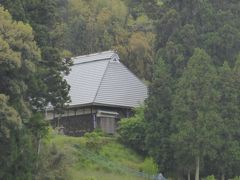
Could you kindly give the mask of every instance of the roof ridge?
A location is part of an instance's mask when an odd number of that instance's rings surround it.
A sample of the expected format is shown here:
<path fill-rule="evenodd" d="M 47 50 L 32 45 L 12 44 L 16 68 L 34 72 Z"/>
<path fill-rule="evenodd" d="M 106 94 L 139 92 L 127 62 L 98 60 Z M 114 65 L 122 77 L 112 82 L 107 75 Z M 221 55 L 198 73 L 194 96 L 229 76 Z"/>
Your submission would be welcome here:
<path fill-rule="evenodd" d="M 73 65 L 83 64 L 84 63 L 100 61 L 105 60 L 110 60 L 114 58 L 116 56 L 118 56 L 116 51 L 111 50 L 109 51 L 105 51 L 97 53 L 96 53 L 85 55 L 74 57 L 72 57 L 73 63 Z M 117 59 L 119 59 L 118 57 Z"/>
<path fill-rule="evenodd" d="M 92 103 L 94 104 L 97 97 L 99 91 L 104 78 L 109 65 L 110 61 L 109 61 L 106 66 L 106 68 L 103 74 L 101 79 L 97 90 L 94 98 Z"/>
<path fill-rule="evenodd" d="M 73 67 L 75 65 L 77 65 L 89 63 L 100 61 L 106 60 L 110 60 L 112 58 L 101 58 L 103 59 L 98 59 L 90 61 L 82 62 L 73 63 Z"/>
<path fill-rule="evenodd" d="M 104 51 L 95 53 L 85 54 L 87 55 L 82 55 L 74 57 L 72 58 L 75 59 L 85 57 L 89 57 L 98 55 L 106 53 L 116 53 L 116 51 L 114 50 L 107 50 L 109 51 Z"/>

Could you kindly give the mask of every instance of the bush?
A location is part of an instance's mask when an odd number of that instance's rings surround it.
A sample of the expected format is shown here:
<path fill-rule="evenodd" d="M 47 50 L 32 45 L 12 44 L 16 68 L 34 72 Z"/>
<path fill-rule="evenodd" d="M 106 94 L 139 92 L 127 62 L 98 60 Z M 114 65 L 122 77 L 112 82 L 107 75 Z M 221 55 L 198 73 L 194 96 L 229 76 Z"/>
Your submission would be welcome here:
<path fill-rule="evenodd" d="M 104 135 L 105 134 L 100 131 L 93 131 L 95 132 L 87 133 L 83 136 L 86 138 L 86 144 L 87 148 L 88 148 L 95 151 L 99 151 L 102 146 L 107 143 L 107 142 L 106 138 L 103 137 Z"/>
<path fill-rule="evenodd" d="M 142 164 L 140 168 L 140 171 L 142 171 L 147 174 L 152 175 L 156 175 L 158 172 L 158 167 L 157 165 L 152 158 L 146 158 Z"/>
<path fill-rule="evenodd" d="M 141 153 L 144 153 L 145 151 L 145 142 L 144 144 L 145 136 L 145 132 L 144 113 L 144 109 L 145 108 L 141 107 L 135 110 L 135 114 L 133 117 L 129 118 L 122 119 L 119 123 L 118 131 L 119 135 L 119 140 L 124 144 L 128 146 Z"/>
<path fill-rule="evenodd" d="M 97 180 L 97 178 L 93 176 L 92 177 L 88 177 L 83 180 Z"/>
<path fill-rule="evenodd" d="M 215 180 L 215 176 L 213 175 L 209 176 L 208 177 L 207 175 L 206 180 Z"/>
<path fill-rule="evenodd" d="M 89 138 L 103 137 L 106 135 L 101 131 L 102 130 L 97 129 L 92 132 L 88 132 L 84 134 L 84 137 Z"/>
<path fill-rule="evenodd" d="M 70 180 L 70 174 L 67 173 L 67 167 L 71 164 L 70 160 L 66 158 L 66 154 L 57 148 L 56 145 L 52 144 L 46 145 L 48 144 L 42 144 L 43 147 L 39 157 L 38 166 L 37 172 L 35 178 L 37 180 L 45 179 L 54 180 L 56 179 L 61 180 Z"/>
<path fill-rule="evenodd" d="M 232 179 L 233 180 L 240 180 L 240 176 L 237 176 Z"/>

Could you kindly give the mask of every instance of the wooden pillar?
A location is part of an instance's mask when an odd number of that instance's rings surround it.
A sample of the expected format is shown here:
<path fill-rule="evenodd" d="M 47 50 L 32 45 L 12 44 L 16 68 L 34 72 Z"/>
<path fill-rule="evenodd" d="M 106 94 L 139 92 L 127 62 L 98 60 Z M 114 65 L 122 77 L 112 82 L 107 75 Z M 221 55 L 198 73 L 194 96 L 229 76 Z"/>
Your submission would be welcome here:
<path fill-rule="evenodd" d="M 126 109 L 126 118 L 129 118 L 129 109 Z"/>
<path fill-rule="evenodd" d="M 97 128 L 96 115 L 97 114 L 92 114 L 93 118 L 93 128 L 96 129 Z"/>

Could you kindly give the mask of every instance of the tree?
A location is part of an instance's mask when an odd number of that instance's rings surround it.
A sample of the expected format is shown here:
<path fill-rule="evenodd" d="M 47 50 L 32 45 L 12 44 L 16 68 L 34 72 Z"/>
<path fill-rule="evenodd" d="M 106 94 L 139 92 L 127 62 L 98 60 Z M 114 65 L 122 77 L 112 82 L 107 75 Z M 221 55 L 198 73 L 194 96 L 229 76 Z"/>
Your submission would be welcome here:
<path fill-rule="evenodd" d="M 234 103 L 231 107 L 233 108 L 231 109 L 236 111 L 231 111 L 232 112 L 231 117 L 235 117 L 231 119 L 232 123 L 230 124 L 229 124 L 231 129 L 229 129 L 232 135 L 231 137 L 232 139 L 232 144 L 236 146 L 233 146 L 234 149 L 231 152 L 233 153 L 229 153 L 233 156 L 230 156 L 232 161 L 231 162 L 232 167 L 230 170 L 232 178 L 234 176 L 240 176 L 238 169 L 239 169 L 240 165 L 240 160 L 239 151 L 240 153 L 239 146 L 240 148 L 239 140 L 240 136 L 239 131 L 239 118 L 240 96 L 239 85 L 240 67 L 240 54 L 239 54 L 236 59 L 235 65 L 233 69 L 233 81 L 234 85 L 232 85 L 233 90 L 232 90 L 234 93 L 232 97 L 237 98 L 233 101 Z M 236 102 L 236 106 L 235 104 Z"/>
<path fill-rule="evenodd" d="M 32 115 L 32 109 L 35 109 L 32 105 L 33 98 L 32 94 L 36 95 L 39 90 L 36 92 L 38 85 L 31 84 L 33 78 L 37 79 L 42 83 L 41 79 L 38 77 L 37 66 L 40 60 L 40 52 L 35 42 L 31 27 L 21 22 L 13 21 L 9 13 L 0 6 L 0 84 L 0 104 L 1 108 L 0 117 L 1 130 L 0 134 L 1 158 L 0 179 L 33 179 L 33 175 L 36 168 L 35 163 L 37 151 L 37 148 L 34 143 L 37 137 L 34 135 L 42 132 L 45 127 L 41 125 L 43 118 L 38 119 L 39 124 L 38 128 L 32 128 L 36 123 L 34 122 L 35 118 Z M 44 97 L 40 93 L 39 97 Z M 31 87 L 35 87 L 32 89 L 28 89 Z M 31 130 L 35 130 L 33 134 Z"/>
<path fill-rule="evenodd" d="M 0 125 L 1 123 L 0 130 L 0 146 L 1 144 L 0 153 L 0 179 L 17 179 L 21 180 L 28 179 L 33 179 L 33 172 L 35 169 L 34 163 L 35 161 L 35 154 L 33 151 L 32 140 L 32 136 L 27 130 L 23 128 L 22 120 L 20 116 L 17 112 L 13 107 L 9 106 L 8 99 L 4 94 L 0 94 Z"/>
<path fill-rule="evenodd" d="M 38 48 L 38 61 L 34 64 L 38 66 L 32 69 L 36 72 L 34 76 L 25 74 L 25 77 L 28 77 L 28 81 L 30 85 L 31 89 L 28 89 L 28 93 L 30 96 L 31 101 L 30 103 L 34 110 L 44 109 L 48 103 L 51 103 L 54 107 L 61 108 L 63 107 L 65 102 L 69 101 L 69 95 L 68 97 L 69 87 L 66 82 L 63 78 L 63 75 L 68 73 L 71 62 L 69 57 L 70 53 L 64 53 L 66 52 L 61 46 L 57 47 L 58 41 L 63 38 L 55 35 L 57 31 L 57 21 L 60 17 L 57 11 L 59 7 L 57 6 L 65 5 L 64 0 L 62 4 L 56 1 L 25 0 L 23 1 L 18 1 L 14 2 L 8 1 L 1 2 L 5 7 L 7 9 L 12 13 L 15 20 L 21 20 L 30 24 L 34 31 L 34 36 L 31 34 L 32 41 L 36 39 L 35 47 L 37 42 L 37 44 L 41 51 L 41 56 Z"/>
<path fill-rule="evenodd" d="M 14 109 L 15 108 L 10 107 L 7 105 L 7 101 L 8 101 L 6 96 L 2 94 L 0 94 L 0 120 L 1 124 L 0 129 L 0 142 L 1 146 L 0 151 L 0 178 L 3 179 L 7 175 L 6 171 L 9 171 L 9 164 L 13 163 L 12 159 L 10 160 L 13 149 L 14 144 L 12 137 L 12 135 L 15 129 L 16 131 L 21 128 L 21 119 L 19 115 Z"/>
<path fill-rule="evenodd" d="M 171 128 L 171 119 L 172 101 L 173 85 L 173 81 L 170 75 L 169 69 L 162 59 L 159 59 L 155 65 L 153 76 L 153 80 L 150 86 L 149 91 L 149 97 L 146 103 L 145 117 L 146 131 L 146 147 L 151 156 L 158 162 L 161 172 L 168 174 L 172 173 L 174 168 L 173 149 L 170 142 Z"/>
<path fill-rule="evenodd" d="M 26 25 L 21 22 L 17 22 L 13 21 L 10 15 L 6 10 L 5 12 L 1 6 L 0 8 L 0 38 L 1 50 L 0 61 L 1 65 L 0 70 L 0 92 L 5 94 L 10 97 L 9 101 L 20 114 L 23 120 L 29 118 L 31 113 L 29 110 L 29 95 L 27 92 L 29 91 L 28 87 L 30 78 L 36 71 L 36 65 L 40 59 L 40 52 L 37 46 L 32 33 L 32 28 L 28 25 Z"/>
<path fill-rule="evenodd" d="M 216 79 L 217 77 L 216 70 L 212 64 L 211 59 L 204 50 L 199 49 L 195 49 L 193 56 L 189 60 L 187 67 L 177 85 L 173 106 L 173 114 L 174 116 L 173 125 L 176 131 L 172 136 L 172 143 L 176 144 L 177 155 L 185 154 L 185 157 L 177 157 L 180 158 L 188 158 L 195 162 L 195 180 L 199 180 L 200 165 L 204 156 L 215 157 L 216 155 L 216 149 L 220 140 L 221 121 L 217 110 L 218 104 L 218 93 L 216 90 Z"/>
<path fill-rule="evenodd" d="M 76 0 L 71 1 L 63 0 L 59 1 L 55 0 L 50 1 L 44 0 L 40 0 L 4 1 L 0 1 L 8 11 L 9 10 L 15 20 L 21 20 L 30 24 L 34 30 L 36 43 L 41 49 L 43 61 L 46 62 L 50 60 L 44 58 L 50 48 L 56 49 L 50 53 L 55 52 L 55 64 L 60 67 L 62 66 L 62 59 L 66 58 L 66 54 L 60 52 L 70 52 L 71 56 L 76 55 L 80 55 L 98 52 L 113 49 L 118 51 L 123 63 L 141 78 L 147 80 L 151 80 L 151 66 L 153 62 L 153 48 L 155 37 L 153 31 L 153 22 L 145 14 L 140 0 L 129 1 L 115 0 L 117 1 L 105 0 L 90 0 L 92 1 Z M 51 88 L 47 91 L 55 92 L 51 90 L 59 89 L 63 87 L 64 81 L 57 71 L 52 71 L 55 83 L 54 87 L 50 83 L 43 89 Z M 59 92 L 64 98 L 66 93 L 68 88 L 65 86 L 65 91 Z M 57 101 L 62 97 L 57 95 L 55 99 L 51 98 L 49 101 Z M 42 72 L 39 76 L 48 76 L 47 73 L 42 75 Z M 70 63 L 65 63 L 66 68 Z M 50 69 L 55 67 L 47 67 Z M 64 101 L 68 101 L 67 97 Z M 44 65 L 43 69 L 47 68 Z M 44 77 L 41 79 L 47 79 Z"/>
<path fill-rule="evenodd" d="M 145 144 L 144 142 L 146 133 L 145 134 L 146 125 L 144 121 L 144 107 L 140 107 L 135 110 L 135 114 L 133 117 L 122 119 L 121 120 L 119 123 L 118 132 L 120 136 L 120 141 L 130 147 L 141 153 L 146 153 L 146 149 Z"/>
<path fill-rule="evenodd" d="M 62 18 L 67 17 L 67 20 L 63 20 L 63 27 L 66 31 L 65 36 L 60 36 L 65 38 L 65 48 L 70 51 L 75 55 L 92 53 L 112 49 L 116 50 L 120 55 L 122 62 L 129 68 L 139 77 L 143 79 L 150 80 L 151 78 L 151 66 L 153 63 L 153 46 L 155 37 L 152 31 L 153 27 L 152 22 L 144 13 L 140 5 L 141 3 L 137 1 L 132 2 L 128 1 L 124 2 L 119 0 L 113 2 L 109 0 L 97 0 L 85 2 L 86 1 L 73 0 L 68 3 L 67 10 L 68 14 L 62 14 Z M 130 6 L 126 6 L 127 3 Z"/>
<path fill-rule="evenodd" d="M 221 174 L 221 179 L 224 180 L 226 175 L 230 176 L 231 169 L 234 165 L 234 162 L 239 160 L 238 153 L 240 150 L 240 145 L 238 141 L 235 137 L 239 136 L 238 130 L 240 125 L 239 120 L 239 110 L 237 98 L 238 94 L 237 86 L 234 82 L 234 74 L 232 70 L 229 66 L 227 62 L 225 62 L 222 67 L 219 68 L 219 77 L 217 89 L 218 89 L 220 98 L 219 97 L 218 107 L 221 120 L 221 124 L 220 129 L 221 127 L 220 135 L 222 142 L 221 141 L 217 150 L 216 166 L 215 166 L 218 171 L 218 174 Z"/>
<path fill-rule="evenodd" d="M 181 171 L 180 173 L 185 174 L 189 171 L 192 171 L 193 163 L 195 164 L 196 152 L 190 154 L 189 151 L 195 148 L 189 145 L 187 141 L 194 142 L 196 137 L 183 139 L 190 134 L 194 134 L 198 137 L 200 135 L 190 130 L 196 128 L 198 124 L 191 124 L 189 119 L 197 119 L 195 121 L 200 123 L 209 118 L 206 132 L 210 130 L 212 119 L 216 121 L 217 126 L 209 135 L 212 133 L 211 137 L 215 135 L 216 139 L 211 139 L 215 144 L 211 144 L 211 148 L 206 149 L 206 153 L 201 154 L 201 161 L 206 166 L 203 173 L 216 173 L 216 175 L 228 176 L 235 171 L 233 167 L 238 166 L 238 144 L 235 137 L 239 137 L 236 131 L 238 124 L 238 108 L 239 110 L 237 90 L 239 86 L 237 82 L 239 77 L 230 73 L 228 67 L 236 69 L 236 60 L 239 53 L 240 42 L 239 29 L 240 24 L 238 19 L 240 3 L 235 0 L 228 1 L 224 0 L 220 1 L 206 1 L 196 0 L 192 1 L 186 0 L 177 1 L 173 0 L 142 0 L 144 9 L 149 18 L 153 20 L 155 24 L 155 31 L 156 35 L 155 48 L 158 56 L 162 58 L 169 69 L 170 76 L 177 85 L 177 88 L 173 88 L 172 95 L 174 98 L 172 117 L 172 129 L 167 129 L 173 133 L 171 136 L 171 143 L 177 143 L 179 139 L 178 149 L 174 151 L 175 163 L 178 166 L 176 171 Z M 193 58 L 196 58 L 196 48 L 200 48 L 206 53 L 198 53 L 210 62 L 205 62 L 205 67 L 211 69 L 212 76 L 208 81 L 205 74 L 194 80 L 191 74 L 195 70 L 190 71 L 191 68 L 196 70 L 196 67 L 189 67 Z M 209 101 L 211 111 L 204 110 L 204 105 L 205 101 Z M 206 91 L 209 87 L 209 98 L 205 97 L 200 91 Z M 200 77 L 203 77 L 202 84 L 196 84 Z M 187 112 L 193 112 L 191 117 Z M 218 73 L 212 69 L 219 69 Z M 157 129 L 152 132 L 157 134 Z M 227 160 L 229 165 L 224 164 Z M 154 111 L 159 111 L 156 107 Z M 200 115 L 205 117 L 200 119 Z M 208 139 L 207 132 L 205 138 Z M 198 66 L 201 67 L 203 72 L 203 66 Z M 212 86 L 209 85 L 211 80 Z M 189 79 L 182 80 L 188 77 Z M 181 137 L 183 141 L 180 141 Z"/>
<path fill-rule="evenodd" d="M 195 48 L 201 48 L 205 50 L 213 60 L 214 65 L 221 66 L 225 60 L 227 61 L 231 67 L 234 66 L 235 61 L 239 51 L 240 39 L 238 15 L 240 3 L 234 0 L 230 1 L 223 0 L 222 2 L 216 1 L 206 1 L 196 0 L 192 1 L 186 0 L 177 1 L 173 0 L 162 0 L 161 3 L 157 0 L 142 0 L 146 14 L 155 21 L 156 41 L 155 48 L 158 52 L 158 53 L 169 65 L 175 78 L 179 78 L 182 74 L 184 69 L 186 66 L 189 59 L 193 54 Z M 176 58 L 169 56 L 169 44 L 177 50 L 173 53 Z M 176 66 L 179 64 L 180 62 L 180 66 Z"/>

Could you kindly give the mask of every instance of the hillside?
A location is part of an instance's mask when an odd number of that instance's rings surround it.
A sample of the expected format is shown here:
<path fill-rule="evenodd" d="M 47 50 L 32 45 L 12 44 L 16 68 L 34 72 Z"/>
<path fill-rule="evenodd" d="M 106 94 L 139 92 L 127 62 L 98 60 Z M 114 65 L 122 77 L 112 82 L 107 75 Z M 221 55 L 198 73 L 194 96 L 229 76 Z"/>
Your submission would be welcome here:
<path fill-rule="evenodd" d="M 55 134 L 51 136 L 47 142 L 47 148 L 53 147 L 57 149 L 57 153 L 50 150 L 50 156 L 45 154 L 45 159 L 49 162 L 53 162 L 45 168 L 49 171 L 53 171 L 48 175 L 46 175 L 46 170 L 41 174 L 39 174 L 39 177 L 43 177 L 43 174 L 49 177 L 58 177 L 56 176 L 60 171 L 64 171 L 64 176 L 59 173 L 59 177 L 74 180 L 137 180 L 152 179 L 154 176 L 149 174 L 157 174 L 157 167 L 149 157 L 145 159 L 130 149 L 123 146 L 122 144 L 118 143 L 116 139 L 112 137 L 106 137 L 100 136 L 96 133 L 92 133 L 87 135 L 84 137 L 72 137 L 60 135 Z M 56 161 L 61 161 L 60 166 L 56 165 Z M 56 156 L 54 160 L 51 157 Z"/>
<path fill-rule="evenodd" d="M 240 0 L 71 0 L 0 0 L 0 180 L 67 180 L 77 179 L 90 180 L 107 179 L 116 180 L 150 178 L 159 171 L 169 179 L 208 179 L 239 179 L 240 173 L 240 30 Z M 100 58 L 103 62 L 94 60 L 94 65 L 85 63 L 73 77 L 78 87 L 89 86 L 89 90 L 83 88 L 86 93 L 82 94 L 78 88 L 75 89 L 66 79 L 73 71 L 73 57 L 112 50 L 118 53 L 121 63 L 148 85 L 148 96 L 140 110 L 136 110 L 135 116 L 123 120 L 123 114 L 127 116 L 132 115 L 132 109 L 139 105 L 140 101 L 131 106 L 132 98 L 136 96 L 144 97 L 132 87 L 123 92 L 121 82 L 133 85 L 131 78 L 124 77 L 127 73 L 119 68 L 108 70 L 104 67 L 112 65 L 104 58 Z M 80 138 L 61 136 L 54 132 L 48 133 L 50 123 L 63 130 L 66 135 L 70 125 L 69 134 L 86 132 L 111 123 L 111 130 L 120 118 L 117 131 L 122 144 L 113 137 L 105 136 L 95 132 Z M 136 151 L 148 154 L 152 159 L 142 157 L 126 147 L 130 147 Z M 45 121 L 47 113 L 53 109 L 53 121 Z M 98 100 L 94 89 L 105 95 L 95 103 L 92 99 Z M 77 95 L 78 102 L 73 100 L 71 92 L 74 88 Z M 91 93 L 91 101 L 87 101 L 83 104 L 79 102 L 85 99 Z M 81 122 L 91 123 L 90 127 L 80 126 Z M 130 104 L 120 104 L 126 100 Z M 115 88 L 110 82 L 117 83 Z M 94 88 L 90 85 L 98 82 Z M 118 106 L 121 110 L 115 112 Z M 124 97 L 117 97 L 118 93 Z M 80 76 L 84 81 L 79 81 Z M 157 162 L 158 167 L 153 162 Z"/>

